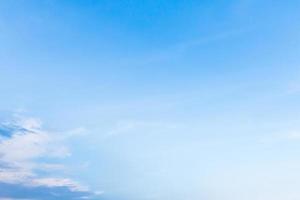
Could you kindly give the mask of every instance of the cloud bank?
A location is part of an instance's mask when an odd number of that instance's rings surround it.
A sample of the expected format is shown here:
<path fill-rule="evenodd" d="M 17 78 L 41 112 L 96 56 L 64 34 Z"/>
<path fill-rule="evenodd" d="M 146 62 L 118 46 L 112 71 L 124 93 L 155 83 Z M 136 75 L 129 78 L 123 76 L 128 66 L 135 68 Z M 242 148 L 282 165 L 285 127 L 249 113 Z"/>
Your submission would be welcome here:
<path fill-rule="evenodd" d="M 46 172 L 64 169 L 65 166 L 55 163 L 47 163 L 41 159 L 49 158 L 62 159 L 72 155 L 69 150 L 64 144 L 65 138 L 57 137 L 57 135 L 43 129 L 40 119 L 19 117 L 16 119 L 0 122 L 0 199 L 44 199 L 42 200 L 61 199 L 67 200 L 76 199 L 94 199 L 95 195 L 86 187 L 69 178 L 59 177 L 49 177 L 44 174 L 48 173 L 40 173 L 41 171 Z"/>

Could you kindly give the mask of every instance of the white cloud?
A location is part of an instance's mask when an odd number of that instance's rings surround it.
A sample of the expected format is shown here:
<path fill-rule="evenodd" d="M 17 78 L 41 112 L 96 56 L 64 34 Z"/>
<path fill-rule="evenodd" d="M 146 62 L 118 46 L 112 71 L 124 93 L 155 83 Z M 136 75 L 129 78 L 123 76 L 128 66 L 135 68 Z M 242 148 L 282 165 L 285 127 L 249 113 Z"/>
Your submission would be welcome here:
<path fill-rule="evenodd" d="M 60 140 L 57 139 L 50 133 L 41 129 L 41 122 L 32 118 L 18 122 L 17 122 L 16 126 L 21 127 L 9 138 L 2 138 L 0 141 L 0 150 L 1 160 L 8 163 L 19 164 L 28 164 L 35 159 L 42 157 L 54 157 L 63 158 L 71 155 L 67 147 L 62 144 Z"/>
<path fill-rule="evenodd" d="M 22 127 L 28 130 L 32 130 L 33 131 L 38 130 L 42 127 L 42 123 L 40 119 L 32 118 L 28 118 L 20 117 L 16 123 L 21 127 Z"/>
<path fill-rule="evenodd" d="M 59 170 L 65 170 L 64 166 L 60 164 L 50 163 L 46 163 L 39 161 L 39 158 L 45 158 L 49 157 L 60 158 L 64 158 L 71 155 L 68 147 L 64 145 L 64 140 L 71 136 L 82 132 L 84 129 L 75 129 L 77 130 L 66 133 L 67 137 L 58 137 L 56 134 L 43 129 L 41 119 L 18 117 L 17 119 L 0 124 L 1 125 L 6 127 L 3 130 L 12 132 L 8 134 L 4 133 L 5 137 L 0 137 L 0 182 L 10 184 L 19 184 L 32 187 L 64 187 L 69 188 L 70 191 L 87 192 L 88 188 L 70 179 L 66 178 L 48 177 L 41 176 L 35 171 L 40 170 L 51 172 Z"/>
<path fill-rule="evenodd" d="M 25 183 L 30 179 L 34 177 L 34 176 L 33 172 L 30 171 L 25 169 L 19 168 L 13 169 L 8 168 L 10 169 L 1 169 L 0 172 L 0 182 L 2 182 L 12 184 L 20 184 Z"/>
<path fill-rule="evenodd" d="M 76 182 L 70 179 L 64 178 L 39 178 L 37 179 L 33 179 L 31 183 L 29 184 L 32 186 L 38 186 L 55 187 L 67 187 L 71 189 L 73 191 L 82 191 L 82 192 L 90 190 L 87 187 L 83 186 Z"/>
<path fill-rule="evenodd" d="M 9 139 L 2 140 L 2 141 L 0 145 L 0 153 L 2 156 L 2 161 L 13 163 L 26 162 L 31 160 L 48 154 L 47 150 L 47 146 L 50 142 L 50 137 L 45 133 L 37 132 L 29 132 L 25 134 L 21 133 L 18 133 L 14 135 Z"/>

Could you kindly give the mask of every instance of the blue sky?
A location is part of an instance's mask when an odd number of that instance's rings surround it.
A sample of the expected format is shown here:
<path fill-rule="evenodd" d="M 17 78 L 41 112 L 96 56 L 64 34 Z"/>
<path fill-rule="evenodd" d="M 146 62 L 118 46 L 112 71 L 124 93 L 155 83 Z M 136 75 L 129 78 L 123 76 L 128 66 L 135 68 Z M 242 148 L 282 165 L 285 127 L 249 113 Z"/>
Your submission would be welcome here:
<path fill-rule="evenodd" d="M 283 200 L 299 200 L 300 172 L 300 122 L 300 81 L 299 54 L 300 46 L 300 1 L 217 0 L 132 0 L 128 1 L 114 0 L 13 0 L 0 2 L 0 200 L 17 199 L 39 199 L 145 200 Z"/>

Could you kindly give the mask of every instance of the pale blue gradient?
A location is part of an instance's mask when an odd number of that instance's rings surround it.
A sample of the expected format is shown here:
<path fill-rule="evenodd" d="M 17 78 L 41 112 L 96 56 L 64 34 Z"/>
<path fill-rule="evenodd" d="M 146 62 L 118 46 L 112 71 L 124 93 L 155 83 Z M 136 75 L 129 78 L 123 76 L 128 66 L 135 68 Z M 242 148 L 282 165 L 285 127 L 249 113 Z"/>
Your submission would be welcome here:
<path fill-rule="evenodd" d="M 83 132 L 67 140 L 73 155 L 60 161 L 69 168 L 66 172 L 56 172 L 78 180 L 96 191 L 104 191 L 100 199 L 141 200 L 282 200 L 299 199 L 300 169 L 300 78 L 300 24 L 300 1 L 217 0 L 122 0 L 2 0 L 0 4 L 0 100 L 1 119 L 11 115 L 33 116 L 42 120 L 46 129 L 55 132 L 64 132 L 79 129 Z"/>

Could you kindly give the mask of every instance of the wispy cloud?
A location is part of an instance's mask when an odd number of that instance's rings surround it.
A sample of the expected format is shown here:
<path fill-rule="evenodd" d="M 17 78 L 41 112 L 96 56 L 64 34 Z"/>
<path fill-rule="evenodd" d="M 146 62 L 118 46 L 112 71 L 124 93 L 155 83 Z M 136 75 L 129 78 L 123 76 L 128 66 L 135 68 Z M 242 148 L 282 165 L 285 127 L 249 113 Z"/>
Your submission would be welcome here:
<path fill-rule="evenodd" d="M 130 65 L 131 64 L 151 64 L 157 62 L 172 60 L 172 59 L 177 58 L 183 55 L 190 50 L 194 48 L 200 47 L 204 45 L 211 44 L 219 42 L 221 42 L 241 36 L 245 34 L 249 33 L 255 29 L 254 27 L 246 26 L 248 27 L 243 27 L 227 30 L 225 30 L 205 36 L 200 37 L 175 43 L 162 49 L 147 54 L 139 59 L 129 60 Z"/>
<path fill-rule="evenodd" d="M 86 187 L 71 179 L 62 177 L 52 177 L 42 176 L 36 171 L 54 171 L 64 169 L 63 165 L 55 163 L 47 163 L 40 161 L 43 158 L 51 158 L 62 159 L 72 155 L 71 154 L 68 148 L 64 143 L 64 140 L 74 134 L 77 134 L 83 130 L 69 131 L 66 137 L 59 137 L 52 133 L 43 129 L 41 120 L 34 118 L 19 117 L 15 119 L 3 122 L 0 125 L 0 182 L 1 186 L 0 193 L 0 198 L 30 198 L 32 197 L 24 194 L 33 194 L 34 199 L 56 199 L 53 197 L 68 199 L 79 199 L 92 197 L 93 193 Z M 13 191 L 17 188 L 23 192 L 18 195 L 12 195 L 9 191 Z M 50 197 L 35 196 L 34 193 L 39 194 L 47 195 Z"/>
<path fill-rule="evenodd" d="M 171 130 L 175 130 L 178 126 L 178 124 L 177 124 L 166 122 L 146 121 L 138 120 L 122 120 L 117 122 L 114 128 L 110 130 L 107 134 L 108 137 L 111 136 L 121 135 L 126 134 L 138 132 L 162 132 Z"/>
<path fill-rule="evenodd" d="M 288 130 L 288 131 L 276 133 L 274 134 L 270 134 L 259 137 L 259 142 L 262 143 L 269 144 L 273 143 L 288 142 L 296 142 L 300 141 L 300 131 L 294 130 Z"/>

